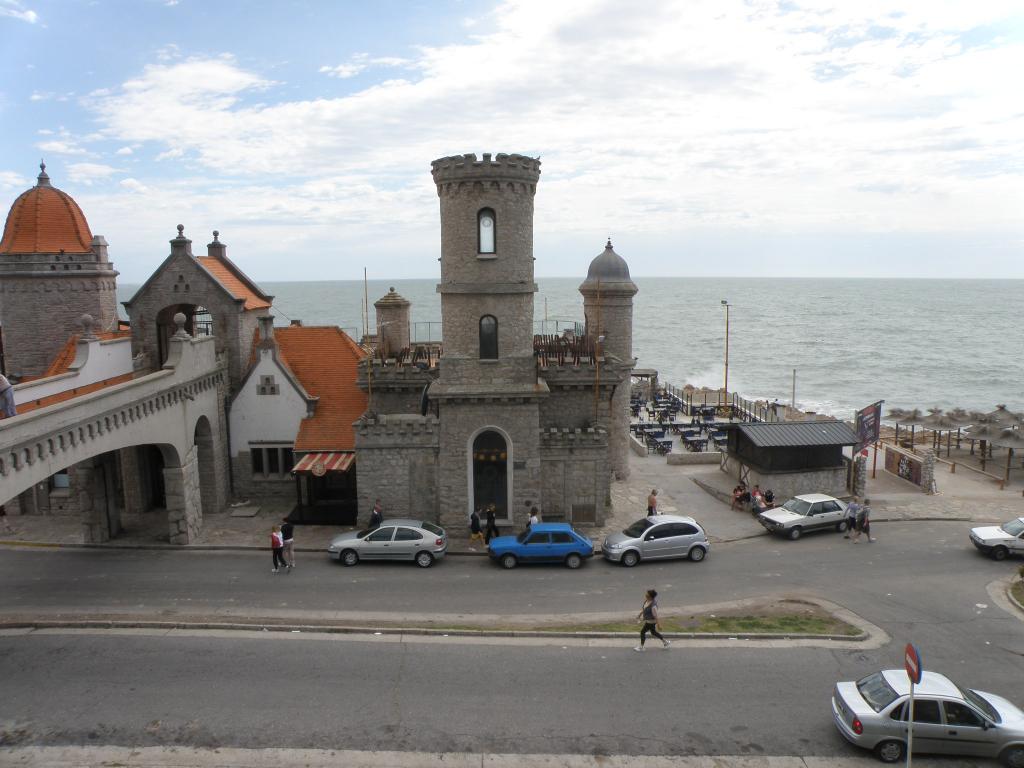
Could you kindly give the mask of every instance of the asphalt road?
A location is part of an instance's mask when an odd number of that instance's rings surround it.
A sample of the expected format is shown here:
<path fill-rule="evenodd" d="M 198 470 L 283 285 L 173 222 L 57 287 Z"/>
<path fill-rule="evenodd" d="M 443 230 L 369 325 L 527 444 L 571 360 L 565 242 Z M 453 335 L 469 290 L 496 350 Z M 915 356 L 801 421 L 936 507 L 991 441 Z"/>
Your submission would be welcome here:
<path fill-rule="evenodd" d="M 1019 563 L 993 563 L 968 547 L 962 523 L 876 525 L 879 542 L 854 545 L 830 533 L 790 542 L 766 537 L 717 547 L 704 563 L 645 564 L 630 570 L 595 561 L 576 572 L 557 567 L 524 567 L 508 573 L 479 558 L 451 558 L 427 571 L 397 564 L 361 565 L 349 570 L 307 554 L 291 576 L 269 574 L 269 556 L 253 553 L 96 550 L 0 551 L 0 614 L 99 611 L 187 615 L 232 610 L 253 615 L 328 615 L 334 612 L 515 613 L 635 612 L 644 588 L 658 587 L 663 607 L 680 607 L 762 595 L 801 592 L 837 601 L 889 632 L 894 642 L 877 649 L 678 647 L 635 654 L 628 648 L 418 643 L 273 635 L 183 636 L 39 633 L 0 637 L 0 742 L 42 744 L 85 743 L 274 746 L 449 751 L 662 754 L 853 754 L 832 727 L 827 698 L 834 681 L 901 664 L 903 643 L 912 639 L 922 650 L 926 667 L 1019 701 L 1024 687 L 1024 622 L 995 605 L 985 585 L 1012 572 Z"/>

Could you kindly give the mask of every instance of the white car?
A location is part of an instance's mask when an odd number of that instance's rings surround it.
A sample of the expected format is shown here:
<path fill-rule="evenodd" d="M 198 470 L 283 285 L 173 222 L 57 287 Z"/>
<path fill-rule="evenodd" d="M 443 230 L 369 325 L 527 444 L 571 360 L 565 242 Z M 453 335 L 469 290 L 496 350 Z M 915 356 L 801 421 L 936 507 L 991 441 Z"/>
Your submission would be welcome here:
<path fill-rule="evenodd" d="M 978 527 L 970 530 L 970 539 L 977 549 L 998 561 L 1005 559 L 1008 554 L 1024 554 L 1024 517 L 1020 517 L 997 527 Z"/>
<path fill-rule="evenodd" d="M 841 532 L 846 530 L 847 524 L 845 517 L 847 504 L 830 496 L 822 494 L 807 494 L 792 498 L 780 507 L 768 510 L 758 515 L 757 519 L 769 532 L 785 536 L 792 540 L 798 539 L 806 532 L 827 529 L 831 529 Z"/>

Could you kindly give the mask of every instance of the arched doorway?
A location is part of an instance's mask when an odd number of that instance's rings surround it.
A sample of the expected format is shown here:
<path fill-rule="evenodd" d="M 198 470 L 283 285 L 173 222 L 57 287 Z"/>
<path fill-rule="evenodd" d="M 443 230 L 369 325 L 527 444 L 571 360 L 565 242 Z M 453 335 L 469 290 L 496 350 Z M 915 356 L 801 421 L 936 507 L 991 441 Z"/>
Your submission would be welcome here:
<path fill-rule="evenodd" d="M 214 335 L 214 324 L 212 316 L 208 309 L 204 306 L 191 304 L 176 304 L 165 307 L 157 313 L 157 349 L 159 358 L 158 365 L 163 365 L 167 359 L 169 348 L 169 340 L 176 331 L 176 326 L 173 319 L 176 314 L 180 312 L 184 314 L 186 318 L 184 330 L 194 337 L 209 335 Z"/>
<path fill-rule="evenodd" d="M 202 514 L 209 514 L 216 511 L 216 503 L 214 453 L 213 437 L 210 423 L 206 416 L 201 416 L 197 421 L 194 434 L 194 443 L 196 447 L 196 459 L 198 467 L 199 485 Z"/>
<path fill-rule="evenodd" d="M 485 430 L 478 435 L 473 442 L 472 455 L 472 469 L 473 507 L 482 509 L 494 503 L 497 518 L 509 518 L 508 491 L 509 484 L 508 469 L 509 451 L 506 439 L 500 432 L 493 430 Z"/>

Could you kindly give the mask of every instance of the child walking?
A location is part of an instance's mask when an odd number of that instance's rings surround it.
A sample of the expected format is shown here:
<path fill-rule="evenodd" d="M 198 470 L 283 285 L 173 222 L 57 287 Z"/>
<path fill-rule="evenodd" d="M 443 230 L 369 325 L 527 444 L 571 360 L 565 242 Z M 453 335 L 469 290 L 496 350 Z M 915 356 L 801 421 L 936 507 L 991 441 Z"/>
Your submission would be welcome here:
<path fill-rule="evenodd" d="M 642 608 L 636 619 L 643 624 L 640 631 L 640 644 L 633 649 L 638 652 L 643 652 L 647 634 L 649 633 L 662 641 L 663 647 L 668 648 L 671 643 L 661 635 L 658 629 L 660 623 L 656 599 L 658 593 L 653 589 L 649 589 L 646 593 Z"/>

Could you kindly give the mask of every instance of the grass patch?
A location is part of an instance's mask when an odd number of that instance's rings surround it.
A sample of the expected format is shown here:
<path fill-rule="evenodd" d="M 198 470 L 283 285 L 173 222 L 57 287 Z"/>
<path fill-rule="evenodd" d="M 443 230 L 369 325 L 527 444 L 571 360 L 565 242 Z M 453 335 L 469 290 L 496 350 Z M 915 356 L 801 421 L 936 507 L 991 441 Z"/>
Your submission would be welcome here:
<path fill-rule="evenodd" d="M 662 631 L 672 633 L 702 633 L 739 634 L 762 633 L 792 635 L 836 635 L 855 636 L 860 634 L 860 630 L 830 615 L 809 615 L 801 613 L 782 613 L 773 615 L 693 616 L 671 616 L 662 618 Z M 563 632 L 613 632 L 634 633 L 639 631 L 640 624 L 633 622 L 608 622 L 601 623 L 577 624 L 538 628 Z"/>
<path fill-rule="evenodd" d="M 1011 593 L 1018 602 L 1024 605 L 1024 580 L 1018 580 L 1012 584 L 1010 589 Z"/>

